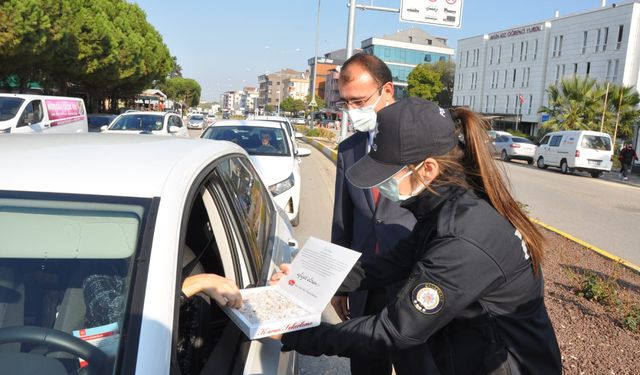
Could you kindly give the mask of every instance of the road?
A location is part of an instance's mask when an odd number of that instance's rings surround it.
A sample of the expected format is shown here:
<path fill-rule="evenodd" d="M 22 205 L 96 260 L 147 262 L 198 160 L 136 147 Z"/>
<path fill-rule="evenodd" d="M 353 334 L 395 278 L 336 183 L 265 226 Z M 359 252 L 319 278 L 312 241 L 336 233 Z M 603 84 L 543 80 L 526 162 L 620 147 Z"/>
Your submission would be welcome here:
<path fill-rule="evenodd" d="M 592 178 L 586 174 L 562 174 L 556 169 L 541 170 L 525 164 L 500 162 L 505 168 L 506 175 L 511 179 L 512 191 L 517 200 L 528 205 L 529 215 L 545 223 L 635 264 L 640 266 L 640 188 L 619 183 Z"/>

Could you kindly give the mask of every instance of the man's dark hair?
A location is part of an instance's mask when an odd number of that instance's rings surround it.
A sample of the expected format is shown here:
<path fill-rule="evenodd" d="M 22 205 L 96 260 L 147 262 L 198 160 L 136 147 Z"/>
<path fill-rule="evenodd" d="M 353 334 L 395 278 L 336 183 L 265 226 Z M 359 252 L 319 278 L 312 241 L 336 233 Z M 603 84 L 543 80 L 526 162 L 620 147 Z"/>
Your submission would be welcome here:
<path fill-rule="evenodd" d="M 348 68 L 352 65 L 358 65 L 364 68 L 380 86 L 388 82 L 392 82 L 393 81 L 390 69 L 388 67 L 382 60 L 372 54 L 364 53 L 357 53 L 348 59 L 342 66 L 339 77 L 339 80 L 343 82 L 350 82 L 356 78 L 348 74 Z"/>

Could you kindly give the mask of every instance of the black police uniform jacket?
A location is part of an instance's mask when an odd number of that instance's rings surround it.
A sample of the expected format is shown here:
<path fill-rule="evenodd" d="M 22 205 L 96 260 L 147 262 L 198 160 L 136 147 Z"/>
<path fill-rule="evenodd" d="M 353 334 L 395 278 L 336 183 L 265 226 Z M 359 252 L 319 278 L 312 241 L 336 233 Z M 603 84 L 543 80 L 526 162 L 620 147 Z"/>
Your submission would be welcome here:
<path fill-rule="evenodd" d="M 543 301 L 544 290 L 542 273 L 534 275 L 529 255 L 518 231 L 485 200 L 472 191 L 457 187 L 443 187 L 435 190 L 438 194 L 426 192 L 405 202 L 403 206 L 412 211 L 418 221 L 410 236 L 399 243 L 395 249 L 381 257 L 366 259 L 356 264 L 341 286 L 341 292 L 379 287 L 395 281 L 406 280 L 405 285 L 390 304 L 378 315 L 358 317 L 335 325 L 323 323 L 318 327 L 283 335 L 283 350 L 292 350 L 311 355 L 336 355 L 350 357 L 370 357 L 389 352 L 411 348 L 428 341 L 437 365 L 443 374 L 561 374 L 561 364 L 559 347 Z M 415 374 L 422 373 L 424 359 L 415 354 L 409 360 Z"/>

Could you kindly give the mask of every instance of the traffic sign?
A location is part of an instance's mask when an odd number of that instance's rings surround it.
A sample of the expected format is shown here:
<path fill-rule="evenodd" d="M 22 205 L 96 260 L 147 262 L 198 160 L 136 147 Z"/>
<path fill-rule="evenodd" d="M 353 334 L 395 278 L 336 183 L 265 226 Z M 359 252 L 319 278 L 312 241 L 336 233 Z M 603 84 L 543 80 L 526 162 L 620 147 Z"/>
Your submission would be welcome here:
<path fill-rule="evenodd" d="M 309 107 L 318 107 L 317 103 L 314 98 L 309 104 Z"/>
<path fill-rule="evenodd" d="M 400 22 L 410 22 L 457 28 L 461 28 L 461 23 L 463 4 L 463 0 L 401 0 L 400 17 Z"/>

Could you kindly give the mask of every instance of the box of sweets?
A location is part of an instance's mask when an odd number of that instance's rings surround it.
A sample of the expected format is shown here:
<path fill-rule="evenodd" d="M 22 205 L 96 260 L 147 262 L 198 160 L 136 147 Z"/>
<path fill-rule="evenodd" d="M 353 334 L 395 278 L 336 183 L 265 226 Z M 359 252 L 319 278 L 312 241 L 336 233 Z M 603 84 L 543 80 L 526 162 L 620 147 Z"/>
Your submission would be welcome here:
<path fill-rule="evenodd" d="M 240 290 L 243 297 L 243 306 L 239 309 L 224 307 L 223 309 L 234 323 L 241 329 L 250 340 L 317 326 L 320 324 L 321 314 L 340 285 L 361 254 L 316 238 L 310 237 L 291 263 L 291 274 L 282 278 L 276 285 L 245 289 Z"/>

